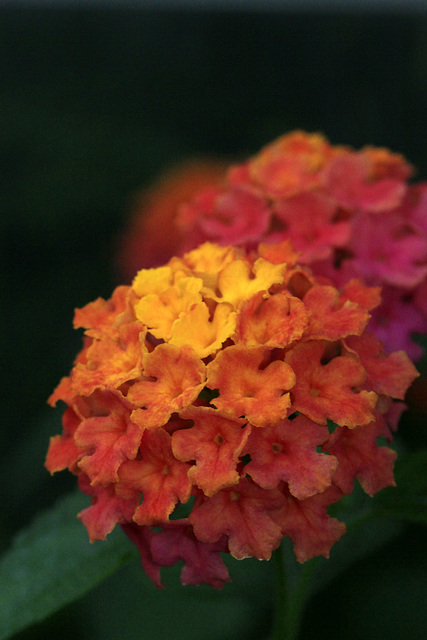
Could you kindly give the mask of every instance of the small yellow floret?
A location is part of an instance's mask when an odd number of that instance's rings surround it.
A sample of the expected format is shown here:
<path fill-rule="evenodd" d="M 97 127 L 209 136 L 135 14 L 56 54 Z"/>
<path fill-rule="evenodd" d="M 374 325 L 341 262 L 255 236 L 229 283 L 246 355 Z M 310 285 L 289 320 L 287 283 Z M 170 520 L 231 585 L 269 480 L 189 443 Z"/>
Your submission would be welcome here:
<path fill-rule="evenodd" d="M 239 259 L 226 266 L 221 272 L 218 281 L 218 288 L 221 294 L 220 301 L 231 303 L 235 308 L 239 308 L 242 302 L 250 298 L 259 291 L 266 291 L 274 284 L 279 284 L 283 283 L 286 264 L 275 265 L 261 258 L 256 260 L 252 270 L 249 261 Z"/>
<path fill-rule="evenodd" d="M 147 269 L 142 269 L 138 272 L 133 281 L 132 287 L 136 294 L 141 297 L 151 294 L 157 294 L 162 292 L 173 284 L 173 274 L 172 270 L 168 265 L 163 267 Z"/>
<path fill-rule="evenodd" d="M 139 300 L 135 306 L 135 313 L 137 318 L 148 327 L 151 333 L 157 338 L 169 341 L 171 334 L 172 325 L 182 314 L 187 312 L 193 305 L 201 302 L 202 298 L 200 293 L 203 283 L 201 279 L 193 277 L 182 277 L 177 283 L 158 294 L 149 294 Z"/>
<path fill-rule="evenodd" d="M 171 331 L 171 336 L 170 343 L 175 345 L 181 347 L 187 344 L 191 346 L 195 352 L 200 358 L 204 358 L 220 349 L 223 343 L 234 334 L 236 326 L 236 319 L 237 315 L 229 304 L 225 303 L 218 304 L 216 308 L 212 320 L 210 317 L 210 312 L 208 307 L 203 301 L 190 309 L 187 313 L 182 315 L 174 324 Z"/>

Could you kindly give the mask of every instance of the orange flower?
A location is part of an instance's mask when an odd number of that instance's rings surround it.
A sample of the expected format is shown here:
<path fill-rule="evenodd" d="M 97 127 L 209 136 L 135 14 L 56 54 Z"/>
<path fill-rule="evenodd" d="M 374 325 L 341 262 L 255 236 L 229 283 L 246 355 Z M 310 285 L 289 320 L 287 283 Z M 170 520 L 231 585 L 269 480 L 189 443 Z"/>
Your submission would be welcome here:
<path fill-rule="evenodd" d="M 302 186 L 313 188 L 319 183 L 320 177 L 319 173 L 331 158 L 344 152 L 343 148 L 333 148 L 321 134 L 307 134 L 302 131 L 296 131 L 282 137 L 263 148 L 258 155 L 249 165 L 249 173 L 252 180 L 266 188 L 269 193 L 290 195 L 299 192 Z"/>
<path fill-rule="evenodd" d="M 135 423 L 131 421 L 132 405 L 124 398 L 113 392 L 107 391 L 105 392 L 96 392 L 97 400 L 102 408 L 92 416 L 82 420 L 74 435 L 74 441 L 79 448 L 83 449 L 85 453 L 78 463 L 79 469 L 89 476 L 92 487 L 100 484 L 105 485 L 118 481 L 118 469 L 124 461 L 134 459 L 137 453 L 141 438 L 142 432 Z"/>
<path fill-rule="evenodd" d="M 135 378 L 140 374 L 142 363 L 141 339 L 143 336 L 141 323 L 135 322 L 118 327 L 114 338 L 107 334 L 101 339 L 94 339 L 85 350 L 85 361 L 76 363 L 73 374 L 73 390 L 82 395 L 89 395 L 96 389 L 118 388 L 124 383 Z"/>
<path fill-rule="evenodd" d="M 217 354 L 216 358 L 208 365 L 207 386 L 219 390 L 219 397 L 213 399 L 212 403 L 218 409 L 233 418 L 237 418 L 242 415 L 252 424 L 257 427 L 270 426 L 278 423 L 286 414 L 291 404 L 289 393 L 285 393 L 295 384 L 295 373 L 289 365 L 281 361 L 275 361 L 262 368 L 264 353 L 263 349 L 248 349 L 235 345 L 228 348 Z"/>
<path fill-rule="evenodd" d="M 92 504 L 77 515 L 86 528 L 91 542 L 98 540 L 103 540 L 114 528 L 116 524 L 124 524 L 132 519 L 135 510 L 139 501 L 138 496 L 134 496 L 134 499 L 124 499 L 117 496 L 114 483 L 106 486 L 98 485 L 95 487 L 91 486 L 89 479 L 85 474 L 81 473 L 78 479 L 80 489 L 85 493 L 92 497 Z"/>
<path fill-rule="evenodd" d="M 259 559 L 269 559 L 273 550 L 278 547 L 282 536 L 280 526 L 274 522 L 271 514 L 283 505 L 284 498 L 279 489 L 267 490 L 262 489 L 249 479 L 243 477 L 236 488 L 225 489 L 211 498 L 202 500 L 200 504 L 195 505 L 190 517 L 196 537 L 203 542 L 212 543 L 217 541 L 225 534 L 228 538 L 228 544 L 230 552 L 235 558 L 240 559 L 253 556 Z"/>
<path fill-rule="evenodd" d="M 52 437 L 45 464 L 51 473 L 67 468 L 78 477 L 80 489 L 91 497 L 92 504 L 79 515 L 92 540 L 103 539 L 118 523 L 140 550 L 143 567 L 156 585 L 161 586 L 160 568 L 184 560 L 183 584 L 205 582 L 218 589 L 229 577 L 219 554 L 268 559 L 284 535 L 292 538 L 297 558 L 302 562 L 315 555 L 327 555 L 346 527 L 328 515 L 326 508 L 351 490 L 356 477 L 369 495 L 393 483 L 394 451 L 377 443 L 378 435 L 391 439 L 389 424 L 395 422 L 397 403 L 418 373 L 403 352 L 385 354 L 380 342 L 365 330 L 371 311 L 379 301 L 379 291 L 353 279 L 340 290 L 297 263 L 297 256 L 288 241 L 249 252 L 207 243 L 160 268 L 140 270 L 129 287 L 118 287 L 110 301 L 98 300 L 76 311 L 75 325 L 85 329 L 84 345 L 68 377 L 62 379 L 49 402 L 64 401 L 63 434 Z M 336 422 L 331 434 L 325 424 Z"/>
<path fill-rule="evenodd" d="M 241 453 L 251 431 L 251 426 L 243 420 L 230 420 L 214 409 L 209 407 L 190 407 L 181 413 L 182 418 L 194 420 L 194 426 L 190 429 L 178 430 L 173 433 L 172 440 L 173 453 L 178 460 L 187 461 L 195 461 L 188 473 L 189 478 L 201 489 L 206 496 L 210 497 L 222 489 L 238 483 L 240 478 L 237 467 Z"/>
<path fill-rule="evenodd" d="M 286 354 L 286 361 L 296 373 L 296 383 L 292 389 L 293 407 L 314 421 L 325 425 L 328 419 L 342 426 L 353 428 L 366 424 L 374 419 L 372 411 L 377 402 L 377 395 L 372 391 L 367 391 L 362 389 L 366 376 L 365 370 L 355 358 L 339 355 L 322 364 L 325 353 L 325 343 L 317 341 L 298 344 L 292 351 Z"/>
<path fill-rule="evenodd" d="M 79 459 L 83 456 L 85 452 L 77 446 L 74 437 L 76 430 L 79 425 L 81 420 L 74 410 L 72 406 L 69 406 L 64 413 L 62 420 L 63 431 L 62 435 L 54 436 L 50 438 L 50 443 L 46 461 L 46 466 L 49 470 L 52 473 L 69 468 L 71 472 L 76 472 L 76 466 Z"/>
<path fill-rule="evenodd" d="M 165 424 L 173 412 L 178 411 L 194 402 L 203 388 L 206 377 L 206 368 L 203 362 L 197 357 L 192 349 L 186 344 L 181 350 L 170 344 L 163 343 L 158 345 L 156 349 L 144 356 L 142 372 L 147 380 L 135 380 L 133 385 L 128 390 L 127 397 L 137 408 L 132 411 L 131 418 L 141 429 L 156 428 Z"/>
<path fill-rule="evenodd" d="M 360 304 L 352 302 L 348 299 L 344 301 L 337 290 L 334 287 L 322 285 L 314 285 L 307 293 L 304 297 L 304 304 L 311 312 L 307 335 L 316 340 L 324 340 L 335 341 L 344 338 L 348 335 L 360 335 L 365 328 L 369 320 L 370 316 L 368 312 L 361 312 Z"/>
<path fill-rule="evenodd" d="M 298 298 L 285 293 L 279 293 L 266 298 L 264 292 L 260 291 L 242 304 L 238 320 L 236 335 L 237 344 L 247 347 L 263 346 L 270 348 L 287 346 L 295 340 L 299 340 L 307 327 L 311 315 L 305 304 Z"/>
<path fill-rule="evenodd" d="M 167 521 L 178 501 L 185 503 L 190 498 L 192 485 L 188 475 L 189 466 L 175 459 L 172 451 L 171 442 L 171 437 L 165 430 L 158 429 L 145 432 L 142 438 L 139 456 L 137 460 L 129 460 L 122 464 L 119 473 L 119 481 L 116 486 L 116 494 L 131 501 L 136 496 L 143 495 L 143 502 L 136 509 L 133 515 L 133 520 L 140 525 L 150 525 Z"/>
<path fill-rule="evenodd" d="M 254 429 L 251 434 L 245 450 L 250 454 L 251 460 L 245 470 L 259 486 L 268 490 L 278 486 L 281 481 L 287 482 L 291 494 L 301 501 L 322 491 L 331 485 L 333 475 L 339 461 L 333 456 L 327 456 L 317 452 L 317 447 L 326 442 L 329 436 L 328 429 L 311 421 L 303 415 L 298 415 L 293 420 L 285 419 L 275 427 L 268 427 L 262 430 Z"/>

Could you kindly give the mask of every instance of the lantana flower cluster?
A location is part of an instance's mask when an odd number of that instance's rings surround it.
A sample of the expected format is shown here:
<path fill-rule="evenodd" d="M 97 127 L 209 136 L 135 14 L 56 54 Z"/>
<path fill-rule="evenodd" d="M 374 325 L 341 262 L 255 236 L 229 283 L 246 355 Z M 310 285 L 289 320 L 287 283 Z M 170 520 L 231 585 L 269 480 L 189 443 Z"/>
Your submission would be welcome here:
<path fill-rule="evenodd" d="M 418 373 L 403 351 L 386 354 L 379 339 L 366 330 L 371 311 L 380 303 L 380 290 L 353 279 L 338 289 L 325 278 L 316 278 L 308 267 L 300 264 L 289 241 L 273 245 L 262 244 L 253 252 L 206 243 L 161 267 L 140 270 L 130 286 L 118 286 L 108 302 L 100 298 L 75 312 L 74 326 L 85 330 L 84 345 L 69 376 L 62 379 L 49 402 L 64 401 L 63 433 L 51 439 L 45 466 L 52 473 L 67 468 L 78 477 L 79 488 L 93 499 L 90 506 L 78 514 L 92 541 L 104 539 L 118 523 L 139 549 L 144 568 L 157 587 L 162 585 L 160 569 L 183 560 L 182 583 L 221 587 L 229 578 L 221 553 L 240 559 L 251 557 L 268 560 L 284 536 L 292 539 L 297 559 L 301 562 L 318 555 L 328 556 L 331 546 L 345 533 L 345 525 L 328 514 L 328 507 L 353 491 L 355 478 L 370 496 L 393 482 L 394 451 L 378 442 L 391 439 L 406 391 Z"/>
<path fill-rule="evenodd" d="M 402 156 L 383 148 L 367 147 L 357 151 L 347 146 L 332 146 L 323 135 L 294 131 L 269 144 L 245 163 L 230 167 L 221 184 L 216 174 L 206 175 L 206 187 L 175 208 L 172 228 L 176 231 L 174 255 L 190 250 L 205 241 L 254 249 L 259 242 L 274 243 L 289 238 L 300 253 L 300 262 L 311 266 L 316 274 L 328 276 L 338 288 L 352 278 L 360 278 L 368 285 L 382 287 L 382 304 L 373 311 L 371 329 L 386 345 L 390 351 L 404 349 L 414 361 L 422 355 L 422 348 L 412 340 L 412 333 L 427 333 L 427 183 L 408 183 L 414 170 Z M 151 220 L 151 232 L 147 225 L 144 235 L 145 246 L 161 242 L 162 229 L 155 225 L 156 213 L 152 206 L 146 221 Z M 146 266 L 147 253 L 142 252 L 134 258 L 139 261 L 139 266 Z M 158 198 L 163 198 L 159 188 Z"/>

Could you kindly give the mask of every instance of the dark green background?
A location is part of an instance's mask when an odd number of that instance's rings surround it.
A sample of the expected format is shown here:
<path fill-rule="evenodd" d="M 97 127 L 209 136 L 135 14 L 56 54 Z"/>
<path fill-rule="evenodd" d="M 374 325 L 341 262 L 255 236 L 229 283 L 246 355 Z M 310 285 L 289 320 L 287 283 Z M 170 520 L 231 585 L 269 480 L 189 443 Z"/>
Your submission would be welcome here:
<path fill-rule="evenodd" d="M 384 145 L 403 153 L 419 168 L 419 178 L 427 178 L 427 18 L 421 15 L 241 13 L 151 12 L 132 10 L 49 10 L 0 8 L 1 230 L 2 311 L 1 316 L 1 484 L 0 545 L 6 549 L 14 532 L 29 522 L 34 514 L 74 485 L 74 479 L 62 473 L 52 480 L 42 466 L 49 436 L 60 432 L 60 411 L 45 407 L 46 398 L 69 367 L 80 345 L 80 335 L 72 330 L 73 309 L 101 295 L 108 298 L 118 279 L 112 261 L 117 235 L 124 227 L 132 193 L 179 159 L 200 154 L 237 158 L 255 152 L 269 140 L 293 128 L 322 131 L 335 143 Z M 269 630 L 272 566 L 254 561 L 230 564 L 234 582 L 218 593 L 205 588 L 181 588 L 173 570 L 168 590 L 157 593 L 135 563 L 101 585 L 93 593 L 44 625 L 18 635 L 16 639 L 55 638 L 154 640 L 166 638 L 189 639 L 260 640 Z M 411 526 L 373 558 L 359 562 L 309 604 L 301 638 L 355 640 L 425 638 L 427 627 L 425 528 Z M 405 451 L 427 445 L 425 415 L 405 415 L 398 445 Z"/>

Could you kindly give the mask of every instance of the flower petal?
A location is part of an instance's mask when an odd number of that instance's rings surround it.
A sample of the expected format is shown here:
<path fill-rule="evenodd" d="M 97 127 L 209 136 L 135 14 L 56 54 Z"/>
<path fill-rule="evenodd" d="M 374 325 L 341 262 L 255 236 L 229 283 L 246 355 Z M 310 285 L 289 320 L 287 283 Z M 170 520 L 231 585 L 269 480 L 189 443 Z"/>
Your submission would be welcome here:
<path fill-rule="evenodd" d="M 228 538 L 230 554 L 239 559 L 253 556 L 259 559 L 269 559 L 273 550 L 279 546 L 281 537 L 281 527 L 272 520 L 271 513 L 283 505 L 283 497 L 279 490 L 266 491 L 254 484 L 250 479 L 242 478 L 238 486 L 229 489 L 225 489 L 211 498 L 206 498 L 204 502 L 194 507 L 190 515 L 190 520 L 193 525 L 196 537 L 202 542 L 215 543 L 225 534 Z"/>
<path fill-rule="evenodd" d="M 86 450 L 86 454 L 78 463 L 79 468 L 89 476 L 92 486 L 100 484 L 106 485 L 118 481 L 117 469 L 126 460 L 135 458 L 138 450 L 142 435 L 142 429 L 131 421 L 130 414 L 132 407 L 129 402 L 119 394 L 108 391 L 103 392 L 97 391 L 96 396 L 99 407 L 96 414 L 82 420 L 75 433 L 74 437 L 76 445 Z"/>
<path fill-rule="evenodd" d="M 217 542 L 212 544 L 200 542 L 194 535 L 192 528 L 189 522 L 185 520 L 179 520 L 168 523 L 163 530 L 155 534 L 151 542 L 151 550 L 154 560 L 162 566 L 171 566 L 181 560 L 185 563 L 181 573 L 181 581 L 183 585 L 198 585 L 203 583 L 220 590 L 224 583 L 230 581 L 227 569 L 222 560 L 220 552 L 228 551 L 225 537 Z"/>
<path fill-rule="evenodd" d="M 234 334 L 236 322 L 236 314 L 233 310 L 233 307 L 227 303 L 221 303 L 215 306 L 212 317 L 208 306 L 203 302 L 193 305 L 188 311 L 175 321 L 172 327 L 169 343 L 181 347 L 190 344 L 194 351 L 200 358 L 204 358 L 219 350 L 224 342 Z"/>
<path fill-rule="evenodd" d="M 95 338 L 85 353 L 86 361 L 76 363 L 72 376 L 71 384 L 74 394 L 89 395 L 97 389 L 118 388 L 124 383 L 141 375 L 142 367 L 142 354 L 147 351 L 145 344 L 146 329 L 140 322 L 136 321 L 119 327 L 115 338 L 105 337 L 101 340 Z"/>
<path fill-rule="evenodd" d="M 203 237 L 208 237 L 212 240 L 222 245 L 232 245 L 256 241 L 268 228 L 271 214 L 266 200 L 246 186 L 235 185 L 223 191 L 217 191 L 215 199 L 197 198 L 191 203 L 184 206 L 180 214 L 180 225 L 181 229 L 186 226 L 186 220 L 194 221 L 195 227 L 199 227 Z"/>
<path fill-rule="evenodd" d="M 262 346 L 270 348 L 283 347 L 300 338 L 308 325 L 310 313 L 299 299 L 284 292 L 266 298 L 264 292 L 260 291 L 242 304 L 238 318 L 235 340 L 237 344 L 247 347 Z"/>
<path fill-rule="evenodd" d="M 294 550 L 297 560 L 302 563 L 316 556 L 323 556 L 328 558 L 330 550 L 334 543 L 338 541 L 346 531 L 345 524 L 329 516 L 327 512 L 327 507 L 341 498 L 342 494 L 336 487 L 332 486 L 323 493 L 315 495 L 305 500 L 298 500 L 284 490 L 286 498 L 283 508 L 273 513 L 273 519 L 281 525 L 283 535 L 290 537 L 294 544 Z"/>
<path fill-rule="evenodd" d="M 292 390 L 292 404 L 293 408 L 319 424 L 325 424 L 328 419 L 341 426 L 347 426 L 351 428 L 367 423 L 374 419 L 372 411 L 377 401 L 377 395 L 371 391 L 359 390 L 365 381 L 366 375 L 365 370 L 357 360 L 349 356 L 341 356 L 335 357 L 325 364 L 321 362 L 324 354 L 325 344 L 322 340 L 299 344 L 286 354 L 285 360 L 290 364 L 296 375 L 296 382 Z"/>
<path fill-rule="evenodd" d="M 202 302 L 200 291 L 203 285 L 203 281 L 199 278 L 191 277 L 182 277 L 173 285 L 164 290 L 159 293 L 148 294 L 140 299 L 135 305 L 135 313 L 138 319 L 149 328 L 150 333 L 157 338 L 165 340 L 169 340 L 171 336 L 173 324 L 179 318 L 181 314 L 189 311 L 194 304 Z"/>
<path fill-rule="evenodd" d="M 264 350 L 260 347 L 249 350 L 239 346 L 231 346 L 218 353 L 214 360 L 207 367 L 208 375 L 207 384 L 210 389 L 219 389 L 219 396 L 213 400 L 212 404 L 226 415 L 236 419 L 243 415 L 254 426 L 264 427 L 278 423 L 285 416 L 291 400 L 287 391 L 295 384 L 295 374 L 289 365 L 281 361 L 272 362 L 262 369 L 260 368 L 264 358 Z"/>
<path fill-rule="evenodd" d="M 45 466 L 51 474 L 64 469 L 68 468 L 74 473 L 78 473 L 77 464 L 81 457 L 85 454 L 85 450 L 77 446 L 74 439 L 75 432 L 81 421 L 81 419 L 70 405 L 65 411 L 62 420 L 63 430 L 63 434 L 51 437 L 48 451 L 45 462 Z"/>
<path fill-rule="evenodd" d="M 311 313 L 308 327 L 304 335 L 305 338 L 316 340 L 326 340 L 335 341 L 350 335 L 360 335 L 364 330 L 369 320 L 370 316 L 368 312 L 363 309 L 356 303 L 349 300 L 343 301 L 337 289 L 330 286 L 314 285 L 306 294 L 303 300 L 305 306 Z"/>
<path fill-rule="evenodd" d="M 119 481 L 116 486 L 116 492 L 121 498 L 130 499 L 142 493 L 143 501 L 136 509 L 133 518 L 138 525 L 151 525 L 166 522 L 178 502 L 186 503 L 189 498 L 192 486 L 188 476 L 189 465 L 179 461 L 173 456 L 171 445 L 171 436 L 161 428 L 144 432 L 142 437 L 140 451 L 138 459 L 125 461 L 121 466 L 118 473 Z"/>
<path fill-rule="evenodd" d="M 419 375 L 414 366 L 404 351 L 398 351 L 391 354 L 386 354 L 379 339 L 367 332 L 360 336 L 352 336 L 346 339 L 345 343 L 353 352 L 357 353 L 360 361 L 367 373 L 367 385 L 377 393 L 386 395 L 397 399 L 404 400 L 406 392 L 411 384 Z"/>
<path fill-rule="evenodd" d="M 295 248 L 300 254 L 299 261 L 306 264 L 327 258 L 332 252 L 335 247 L 343 247 L 348 243 L 351 233 L 350 223 L 346 220 L 335 219 L 338 209 L 337 203 L 331 198 L 319 192 L 307 191 L 288 198 L 282 199 L 275 203 L 274 212 L 287 230 L 287 234 Z M 283 235 L 283 229 L 277 232 L 277 239 Z"/>
<path fill-rule="evenodd" d="M 377 438 L 383 435 L 382 417 L 377 413 L 376 421 L 352 430 L 346 429 L 337 429 L 331 434 L 327 443 L 323 445 L 323 449 L 336 456 L 339 460 L 339 464 L 334 476 L 334 483 L 346 494 L 353 492 L 354 479 L 357 478 L 365 491 L 371 496 L 383 488 L 389 486 L 394 486 L 393 468 L 396 457 L 396 452 L 385 446 L 378 446 Z"/>
<path fill-rule="evenodd" d="M 124 500 L 116 495 L 114 484 L 111 484 L 105 487 L 101 485 L 95 487 L 91 486 L 89 478 L 84 474 L 79 475 L 79 488 L 88 495 L 92 496 L 92 505 L 80 512 L 78 516 L 88 531 L 91 543 L 97 540 L 104 540 L 107 534 L 113 530 L 116 524 L 123 524 L 132 520 L 133 514 L 137 505 L 138 499 Z"/>
<path fill-rule="evenodd" d="M 188 473 L 188 477 L 195 484 L 208 496 L 212 496 L 223 488 L 239 483 L 240 475 L 236 469 L 239 457 L 250 433 L 250 426 L 245 424 L 245 420 L 231 420 L 221 415 L 218 411 L 208 407 L 190 407 L 181 412 L 180 417 L 194 421 L 194 426 L 189 429 L 174 431 L 172 438 L 172 447 L 174 455 L 177 459 L 185 462 L 196 461 Z"/>
<path fill-rule="evenodd" d="M 259 291 L 266 291 L 274 284 L 283 282 L 283 277 L 286 270 L 286 264 L 274 265 L 262 258 L 258 258 L 255 262 L 252 269 L 250 263 L 246 260 L 238 259 L 223 268 L 218 277 L 218 289 L 221 295 L 216 300 L 224 302 L 228 302 L 235 308 L 239 308 L 242 302 L 250 298 Z"/>
<path fill-rule="evenodd" d="M 111 300 L 106 301 L 100 298 L 80 309 L 75 309 L 74 326 L 76 329 L 82 327 L 86 329 L 86 334 L 92 337 L 100 338 L 106 335 L 116 336 L 116 324 L 117 316 L 125 311 L 127 304 L 127 299 L 130 289 L 128 286 L 118 286 L 115 290 L 112 296 Z"/>
<path fill-rule="evenodd" d="M 369 156 L 359 153 L 347 153 L 332 160 L 325 173 L 325 181 L 329 192 L 342 204 L 348 207 L 361 208 L 373 212 L 379 212 L 392 209 L 399 205 L 405 194 L 406 188 L 400 177 L 382 177 L 373 181 L 370 176 L 371 166 Z"/>
<path fill-rule="evenodd" d="M 160 427 L 168 421 L 172 413 L 180 410 L 191 403 L 196 399 L 203 388 L 206 375 L 206 367 L 190 347 L 185 345 L 181 348 L 168 344 L 160 344 L 152 352 L 145 355 L 143 359 L 143 369 L 145 376 L 155 380 L 146 380 L 134 383 L 128 391 L 127 398 L 135 407 L 130 418 L 143 429 L 150 429 Z"/>
<path fill-rule="evenodd" d="M 286 419 L 274 427 L 268 427 L 264 429 L 253 429 L 243 452 L 250 455 L 251 460 L 245 467 L 245 472 L 260 486 L 265 489 L 272 489 L 277 487 L 281 481 L 287 482 L 291 494 L 300 500 L 304 500 L 314 494 L 323 492 L 331 483 L 333 474 L 339 461 L 333 456 L 326 456 L 317 452 L 316 448 L 327 440 L 329 433 L 327 428 L 313 422 L 304 416 L 300 415 L 291 421 Z"/>

